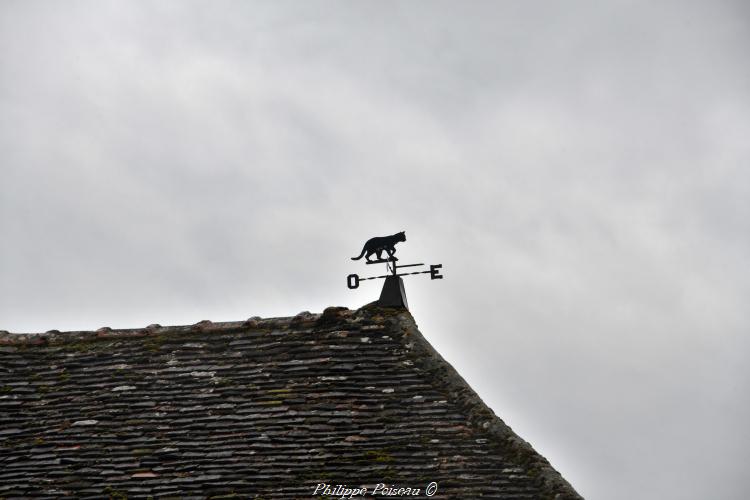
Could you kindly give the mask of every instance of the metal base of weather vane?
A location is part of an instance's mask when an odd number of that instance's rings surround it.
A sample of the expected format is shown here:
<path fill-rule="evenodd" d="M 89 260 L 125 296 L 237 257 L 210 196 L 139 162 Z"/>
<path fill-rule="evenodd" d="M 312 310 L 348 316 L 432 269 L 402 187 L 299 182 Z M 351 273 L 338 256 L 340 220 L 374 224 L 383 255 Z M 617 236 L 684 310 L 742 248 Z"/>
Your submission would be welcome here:
<path fill-rule="evenodd" d="M 408 304 L 405 292 L 403 280 L 400 276 L 386 276 L 384 285 L 379 299 L 376 305 L 383 307 L 395 307 L 408 309 Z"/>

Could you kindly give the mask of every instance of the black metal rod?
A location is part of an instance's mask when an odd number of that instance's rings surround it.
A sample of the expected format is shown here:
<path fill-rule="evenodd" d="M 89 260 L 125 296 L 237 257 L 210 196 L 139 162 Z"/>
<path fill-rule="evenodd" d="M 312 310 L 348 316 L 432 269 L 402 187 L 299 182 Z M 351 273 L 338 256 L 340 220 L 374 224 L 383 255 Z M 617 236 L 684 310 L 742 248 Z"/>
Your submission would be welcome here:
<path fill-rule="evenodd" d="M 395 276 L 405 276 L 419 274 L 429 274 L 432 272 L 430 271 L 416 271 L 418 272 L 402 273 L 395 274 Z M 391 275 L 383 275 L 379 276 L 369 277 L 363 278 L 359 278 L 359 281 L 378 279 L 386 278 Z"/>

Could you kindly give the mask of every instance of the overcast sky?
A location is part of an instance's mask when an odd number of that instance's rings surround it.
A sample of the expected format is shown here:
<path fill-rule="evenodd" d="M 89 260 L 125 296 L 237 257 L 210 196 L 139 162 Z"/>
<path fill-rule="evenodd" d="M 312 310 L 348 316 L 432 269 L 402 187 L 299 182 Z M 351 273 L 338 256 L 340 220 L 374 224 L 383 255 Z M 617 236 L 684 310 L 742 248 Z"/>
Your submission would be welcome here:
<path fill-rule="evenodd" d="M 405 278 L 410 308 L 425 336 L 509 425 L 546 457 L 585 496 L 592 499 L 745 499 L 750 488 L 750 370 L 749 366 L 750 238 L 750 9 L 743 1 L 393 2 L 100 1 L 54 2 L 3 0 L 0 13 L 0 328 L 14 332 L 133 327 L 290 315 L 337 304 L 355 308 L 378 298 L 380 283 L 369 281 L 353 292 L 345 287 L 347 273 L 383 273 L 351 260 L 367 238 L 406 230 L 408 241 L 397 246 L 402 262 L 443 263 L 445 279 Z"/>

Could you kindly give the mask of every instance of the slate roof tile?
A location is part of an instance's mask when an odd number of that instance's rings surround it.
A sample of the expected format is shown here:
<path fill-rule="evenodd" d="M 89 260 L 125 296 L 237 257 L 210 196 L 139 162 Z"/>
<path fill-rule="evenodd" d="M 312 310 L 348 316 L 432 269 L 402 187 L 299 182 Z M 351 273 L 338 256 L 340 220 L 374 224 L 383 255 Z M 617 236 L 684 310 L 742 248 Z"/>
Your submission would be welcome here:
<path fill-rule="evenodd" d="M 372 489 L 378 482 L 422 489 L 432 480 L 440 486 L 434 498 L 565 499 L 581 498 L 550 465 L 496 416 L 421 335 L 408 312 L 367 307 L 361 309 L 327 308 L 321 315 L 304 312 L 290 318 L 251 318 L 243 322 L 215 323 L 206 320 L 190 326 L 164 327 L 154 324 L 142 329 L 120 330 L 105 327 L 96 331 L 16 335 L 0 331 L 0 496 L 7 498 L 98 498 L 125 495 L 129 498 L 211 498 L 230 497 L 278 499 L 311 498 L 317 483 L 365 485 Z"/>

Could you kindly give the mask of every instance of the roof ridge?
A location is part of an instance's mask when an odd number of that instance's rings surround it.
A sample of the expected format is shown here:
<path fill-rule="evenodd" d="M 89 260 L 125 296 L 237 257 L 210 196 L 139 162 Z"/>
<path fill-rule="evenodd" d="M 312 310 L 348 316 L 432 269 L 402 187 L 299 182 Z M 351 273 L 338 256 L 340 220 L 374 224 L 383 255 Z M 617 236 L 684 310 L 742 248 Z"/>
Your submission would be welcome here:
<path fill-rule="evenodd" d="M 398 316 L 398 322 L 404 333 L 404 338 L 412 354 L 416 364 L 429 373 L 433 379 L 444 385 L 455 399 L 456 404 L 466 412 L 470 424 L 486 431 L 497 438 L 505 449 L 533 473 L 540 487 L 549 500 L 582 500 L 582 496 L 552 466 L 547 459 L 540 454 L 526 441 L 519 436 L 501 419 L 493 412 L 450 363 L 446 361 L 420 332 L 413 317 L 407 310 Z"/>
<path fill-rule="evenodd" d="M 345 307 L 329 307 L 321 313 L 311 313 L 307 311 L 303 311 L 294 316 L 262 318 L 258 316 L 254 316 L 242 321 L 235 321 L 213 322 L 209 320 L 203 320 L 190 325 L 175 325 L 163 326 L 157 323 L 151 324 L 145 327 L 133 328 L 118 328 L 102 327 L 96 330 L 81 330 L 61 331 L 55 329 L 40 333 L 13 333 L 6 330 L 0 330 L 0 345 L 42 345 L 50 343 L 62 343 L 77 342 L 85 340 L 134 338 L 155 334 L 186 333 L 194 333 L 204 331 L 210 331 L 214 332 L 235 330 L 241 328 L 265 329 L 304 326 L 305 322 L 312 324 L 320 319 L 345 312 L 354 313 Z"/>

